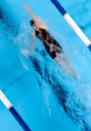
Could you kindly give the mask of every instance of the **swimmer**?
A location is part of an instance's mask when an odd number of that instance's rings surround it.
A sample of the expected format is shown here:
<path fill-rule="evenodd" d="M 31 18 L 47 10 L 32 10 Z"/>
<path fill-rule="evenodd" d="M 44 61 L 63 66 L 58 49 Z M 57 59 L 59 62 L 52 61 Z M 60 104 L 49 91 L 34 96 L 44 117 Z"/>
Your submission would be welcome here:
<path fill-rule="evenodd" d="M 48 31 L 48 29 L 46 25 L 44 24 L 43 23 L 38 17 L 33 14 L 27 5 L 25 5 L 25 8 L 29 13 L 32 17 L 33 20 L 30 21 L 31 26 L 35 29 L 34 30 L 32 33 L 32 46 L 34 49 L 34 41 L 35 37 L 37 37 L 43 42 L 44 46 L 46 49 L 48 53 L 51 57 L 53 59 L 68 73 L 73 76 L 77 78 L 77 75 L 74 69 L 68 60 L 63 51 L 62 48 L 56 40 L 52 37 Z M 70 70 L 68 69 L 69 67 L 70 69 Z"/>

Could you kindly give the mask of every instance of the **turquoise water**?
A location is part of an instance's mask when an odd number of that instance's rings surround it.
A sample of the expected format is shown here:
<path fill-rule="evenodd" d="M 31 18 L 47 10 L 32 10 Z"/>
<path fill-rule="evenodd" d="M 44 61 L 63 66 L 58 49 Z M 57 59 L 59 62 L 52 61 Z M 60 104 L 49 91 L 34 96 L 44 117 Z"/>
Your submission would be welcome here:
<path fill-rule="evenodd" d="M 28 0 L 24 1 L 12 0 L 0 1 L 0 87 L 5 94 L 11 102 L 15 108 L 25 121 L 32 130 L 33 131 L 68 131 L 77 131 L 81 130 L 86 131 L 91 131 L 91 112 L 90 114 L 91 106 L 91 83 L 90 79 L 91 69 L 91 54 L 87 48 L 70 27 L 49 0 L 44 1 L 42 0 Z M 36 48 L 32 55 L 30 59 L 25 57 L 21 54 L 21 50 L 30 47 L 31 41 L 31 35 L 32 29 L 29 24 L 31 18 L 24 8 L 24 4 L 28 3 L 31 9 L 35 14 L 41 18 L 48 27 L 50 31 L 53 35 L 59 42 L 62 46 L 66 55 L 72 64 L 80 78 L 80 80 L 77 80 L 66 74 L 49 56 L 46 52 L 40 41 L 36 38 Z M 91 41 L 91 25 L 90 21 L 91 17 L 91 10 L 90 6 L 91 4 L 90 0 L 67 0 L 59 0 L 72 17 L 85 33 Z M 10 113 L 4 106 L 0 101 L 0 131 L 23 131 L 19 124 L 16 121 Z"/>

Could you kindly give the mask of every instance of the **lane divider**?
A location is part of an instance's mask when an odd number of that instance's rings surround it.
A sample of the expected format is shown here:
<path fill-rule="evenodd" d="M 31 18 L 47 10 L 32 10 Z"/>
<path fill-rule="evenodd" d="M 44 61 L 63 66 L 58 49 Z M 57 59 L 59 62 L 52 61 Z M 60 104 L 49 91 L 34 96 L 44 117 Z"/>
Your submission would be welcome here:
<path fill-rule="evenodd" d="M 67 22 L 73 29 L 75 32 L 80 38 L 88 48 L 91 52 L 91 42 L 83 32 L 75 22 L 67 12 L 57 0 L 51 0 L 51 1 L 62 15 L 64 16 L 64 18 Z"/>
<path fill-rule="evenodd" d="M 29 129 L 29 127 L 27 125 L 18 113 L 15 109 L 7 98 L 1 90 L 0 91 L 0 98 L 3 103 L 6 107 L 11 113 L 20 125 L 23 129 L 25 131 L 31 131 L 31 129 Z"/>

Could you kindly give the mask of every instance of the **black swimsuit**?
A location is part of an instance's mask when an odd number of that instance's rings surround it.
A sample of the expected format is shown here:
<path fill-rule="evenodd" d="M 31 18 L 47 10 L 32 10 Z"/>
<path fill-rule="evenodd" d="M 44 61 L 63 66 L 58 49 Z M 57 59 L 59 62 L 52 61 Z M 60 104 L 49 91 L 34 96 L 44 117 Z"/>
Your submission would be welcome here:
<path fill-rule="evenodd" d="M 62 49 L 62 48 L 54 38 L 50 36 L 50 35 L 47 30 L 43 29 L 38 29 L 40 30 L 35 30 L 35 34 L 41 41 L 42 39 L 42 43 L 43 42 L 46 49 L 50 56 L 54 59 L 56 56 L 57 58 L 57 54 L 61 54 L 63 52 Z"/>

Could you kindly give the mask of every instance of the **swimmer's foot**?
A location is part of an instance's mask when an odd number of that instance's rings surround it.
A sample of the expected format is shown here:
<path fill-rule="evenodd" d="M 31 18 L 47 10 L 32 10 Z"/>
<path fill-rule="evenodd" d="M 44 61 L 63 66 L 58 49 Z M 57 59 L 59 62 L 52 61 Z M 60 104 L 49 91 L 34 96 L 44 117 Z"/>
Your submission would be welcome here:
<path fill-rule="evenodd" d="M 80 76 L 78 76 L 76 72 L 71 72 L 71 76 L 79 80 L 80 80 Z"/>

